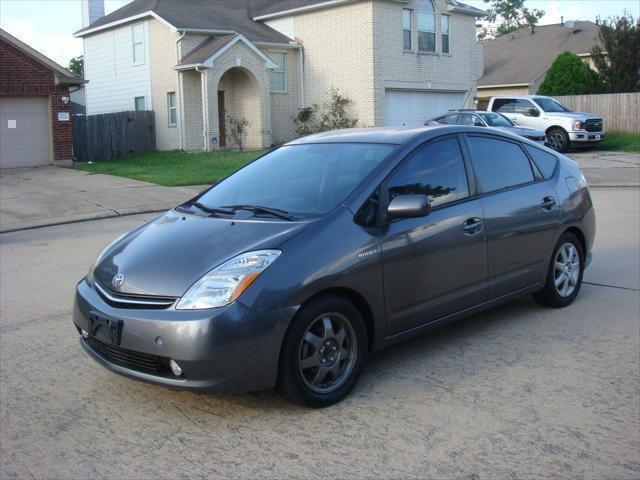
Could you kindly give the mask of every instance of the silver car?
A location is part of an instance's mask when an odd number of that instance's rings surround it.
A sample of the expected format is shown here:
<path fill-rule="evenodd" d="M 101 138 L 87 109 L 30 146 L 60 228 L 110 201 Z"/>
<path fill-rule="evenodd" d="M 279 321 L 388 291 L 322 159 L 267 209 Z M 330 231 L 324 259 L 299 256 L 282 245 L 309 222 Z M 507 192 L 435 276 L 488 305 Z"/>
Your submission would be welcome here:
<path fill-rule="evenodd" d="M 491 128 L 526 138 L 547 147 L 547 139 L 544 132 L 527 127 L 518 126 L 505 116 L 499 113 L 476 110 L 455 110 L 427 121 L 425 125 L 445 124 L 474 126 Z"/>

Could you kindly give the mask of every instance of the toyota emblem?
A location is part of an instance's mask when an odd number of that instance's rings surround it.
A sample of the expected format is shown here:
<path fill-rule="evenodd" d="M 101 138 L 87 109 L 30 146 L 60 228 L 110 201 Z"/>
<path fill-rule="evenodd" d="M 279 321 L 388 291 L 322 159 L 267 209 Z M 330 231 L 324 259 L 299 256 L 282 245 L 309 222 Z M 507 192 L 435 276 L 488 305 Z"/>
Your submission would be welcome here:
<path fill-rule="evenodd" d="M 111 283 L 112 283 L 113 287 L 118 288 L 120 288 L 124 283 L 125 279 L 124 275 L 120 274 L 118 274 L 114 276 Z"/>

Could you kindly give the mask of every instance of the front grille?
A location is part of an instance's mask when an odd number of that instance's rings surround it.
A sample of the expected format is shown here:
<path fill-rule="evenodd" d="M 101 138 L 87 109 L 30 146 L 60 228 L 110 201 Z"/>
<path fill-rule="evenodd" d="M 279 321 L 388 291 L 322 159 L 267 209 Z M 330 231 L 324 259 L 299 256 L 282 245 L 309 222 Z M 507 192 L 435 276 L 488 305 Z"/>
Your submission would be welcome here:
<path fill-rule="evenodd" d="M 173 297 L 163 297 L 141 296 L 132 295 L 128 294 L 116 293 L 102 286 L 96 281 L 94 281 L 94 286 L 96 291 L 106 302 L 112 306 L 120 308 L 151 309 L 165 309 L 171 306 L 177 299 Z"/>
<path fill-rule="evenodd" d="M 601 132 L 603 128 L 603 123 L 602 119 L 589 119 L 584 122 L 584 129 L 588 132 Z"/>
<path fill-rule="evenodd" d="M 167 358 L 133 351 L 122 348 L 118 346 L 108 344 L 90 336 L 84 340 L 89 347 L 97 354 L 105 360 L 111 363 L 133 370 L 145 373 L 161 376 L 172 376 L 169 365 L 169 359 Z"/>

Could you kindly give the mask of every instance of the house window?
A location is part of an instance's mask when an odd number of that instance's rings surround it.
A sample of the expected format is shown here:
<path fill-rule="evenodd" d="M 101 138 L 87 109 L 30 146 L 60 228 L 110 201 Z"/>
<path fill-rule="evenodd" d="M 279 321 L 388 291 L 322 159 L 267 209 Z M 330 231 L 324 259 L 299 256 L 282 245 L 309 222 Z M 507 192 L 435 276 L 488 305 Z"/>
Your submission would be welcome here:
<path fill-rule="evenodd" d="M 450 54 L 450 46 L 449 23 L 449 15 L 442 15 L 441 18 L 442 45 L 442 54 Z"/>
<path fill-rule="evenodd" d="M 140 23 L 132 25 L 132 42 L 133 64 L 143 64 L 145 61 L 145 55 L 144 32 L 144 27 L 143 23 Z"/>
<path fill-rule="evenodd" d="M 168 123 L 171 128 L 177 126 L 177 111 L 176 96 L 175 92 L 170 92 L 167 94 L 168 116 Z"/>
<path fill-rule="evenodd" d="M 412 48 L 412 33 L 411 29 L 412 25 L 412 11 L 408 9 L 403 9 L 403 38 L 404 50 L 410 51 Z"/>
<path fill-rule="evenodd" d="M 135 111 L 145 111 L 146 109 L 146 104 L 144 95 L 139 97 L 135 97 L 134 101 L 135 107 Z"/>
<path fill-rule="evenodd" d="M 423 0 L 420 4 L 418 11 L 418 50 L 422 52 L 436 53 L 435 12 L 433 5 L 430 0 Z"/>
<path fill-rule="evenodd" d="M 271 78 L 270 83 L 272 92 L 286 92 L 287 88 L 286 79 L 286 54 L 284 53 L 272 52 L 268 54 L 271 59 L 277 66 L 271 73 Z"/>

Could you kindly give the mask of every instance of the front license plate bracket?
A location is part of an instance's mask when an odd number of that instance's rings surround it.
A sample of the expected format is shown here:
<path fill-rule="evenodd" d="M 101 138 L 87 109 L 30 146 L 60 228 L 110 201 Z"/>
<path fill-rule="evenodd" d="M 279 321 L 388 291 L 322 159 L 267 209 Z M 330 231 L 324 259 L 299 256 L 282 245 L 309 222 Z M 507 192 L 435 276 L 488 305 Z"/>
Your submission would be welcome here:
<path fill-rule="evenodd" d="M 123 326 L 123 320 L 116 320 L 108 319 L 92 313 L 89 317 L 89 321 L 90 335 L 98 340 L 115 345 L 119 345 L 120 343 Z"/>

